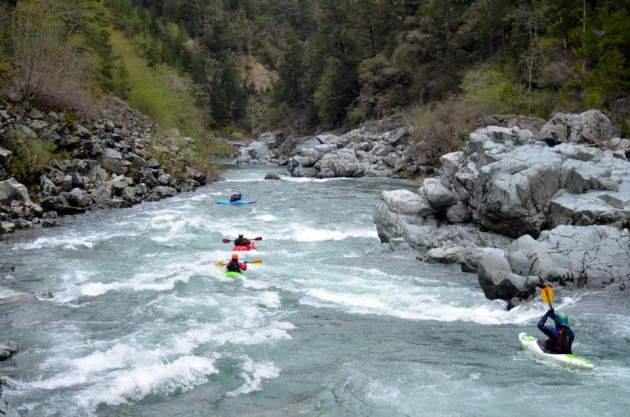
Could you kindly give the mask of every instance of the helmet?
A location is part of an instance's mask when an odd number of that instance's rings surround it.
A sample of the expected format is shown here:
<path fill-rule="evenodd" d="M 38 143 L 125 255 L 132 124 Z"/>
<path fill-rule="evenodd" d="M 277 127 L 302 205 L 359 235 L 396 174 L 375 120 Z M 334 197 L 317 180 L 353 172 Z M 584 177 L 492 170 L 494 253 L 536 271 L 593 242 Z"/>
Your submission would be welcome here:
<path fill-rule="evenodd" d="M 237 253 L 233 253 L 231 257 L 233 259 L 238 259 L 238 255 Z"/>
<path fill-rule="evenodd" d="M 564 312 L 560 312 L 556 314 L 556 323 L 560 325 L 564 326 L 568 325 L 568 317 Z"/>
<path fill-rule="evenodd" d="M 240 238 L 244 237 L 244 234 L 240 233 L 239 232 L 238 237 L 242 237 Z"/>

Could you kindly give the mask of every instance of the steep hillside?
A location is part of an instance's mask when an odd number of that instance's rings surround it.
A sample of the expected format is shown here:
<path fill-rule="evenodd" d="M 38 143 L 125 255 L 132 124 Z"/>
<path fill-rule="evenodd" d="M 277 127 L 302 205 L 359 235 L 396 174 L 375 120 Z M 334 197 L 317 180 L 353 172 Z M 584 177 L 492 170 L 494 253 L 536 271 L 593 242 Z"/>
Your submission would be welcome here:
<path fill-rule="evenodd" d="M 251 111 L 266 111 L 257 131 L 288 125 L 316 129 L 355 125 L 362 121 L 399 113 L 418 105 L 430 107 L 454 96 L 462 96 L 466 105 L 479 109 L 482 114 L 505 113 L 531 115 L 546 118 L 556 111 L 580 111 L 587 108 L 597 108 L 606 112 L 625 132 L 627 128 L 627 100 L 630 83 L 630 52 L 629 1 L 600 0 L 585 2 L 539 0 L 527 1 L 485 0 L 448 1 L 414 0 L 387 2 L 372 0 L 277 0 L 273 2 L 258 0 L 107 0 L 106 4 L 116 12 L 116 25 L 143 40 L 144 51 L 150 61 L 173 63 L 190 74 L 199 87 L 198 103 L 212 118 L 211 125 L 216 128 L 227 126 L 253 127 L 243 122 Z M 245 80 L 234 80 L 241 56 L 254 56 L 266 69 L 279 72 L 272 91 L 266 93 L 249 88 Z"/>

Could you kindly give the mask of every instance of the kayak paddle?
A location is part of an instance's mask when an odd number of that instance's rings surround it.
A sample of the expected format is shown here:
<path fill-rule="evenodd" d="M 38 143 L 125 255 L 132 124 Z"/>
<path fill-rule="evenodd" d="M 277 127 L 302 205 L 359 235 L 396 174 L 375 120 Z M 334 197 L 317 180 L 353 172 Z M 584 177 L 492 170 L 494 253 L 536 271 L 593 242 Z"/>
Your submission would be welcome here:
<path fill-rule="evenodd" d="M 225 238 L 222 239 L 223 243 L 229 243 L 233 241 L 233 240 Z M 254 240 L 255 241 L 259 241 L 264 239 L 261 237 L 257 237 L 255 238 L 249 239 L 250 241 Z"/>
<path fill-rule="evenodd" d="M 245 261 L 242 263 L 249 264 L 262 264 L 262 260 L 258 259 L 254 259 L 254 260 L 249 261 Z M 222 261 L 218 261 L 217 263 L 216 261 L 216 265 L 220 267 L 224 267 L 228 264 L 227 263 Z"/>
<path fill-rule="evenodd" d="M 550 286 L 545 286 L 541 291 L 541 296 L 543 300 L 544 301 L 549 304 L 550 308 L 553 308 L 551 303 L 552 303 L 554 297 L 553 288 Z"/>

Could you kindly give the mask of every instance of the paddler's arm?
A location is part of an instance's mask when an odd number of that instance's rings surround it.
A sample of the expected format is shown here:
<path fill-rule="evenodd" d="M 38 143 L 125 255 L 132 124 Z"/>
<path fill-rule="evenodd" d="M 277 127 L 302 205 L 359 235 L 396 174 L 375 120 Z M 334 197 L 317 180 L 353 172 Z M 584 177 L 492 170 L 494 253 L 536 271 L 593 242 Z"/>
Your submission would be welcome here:
<path fill-rule="evenodd" d="M 542 331 L 543 333 L 549 337 L 554 337 L 555 335 L 553 331 L 549 328 L 545 326 L 545 324 L 546 320 L 550 317 L 554 319 L 555 321 L 555 314 L 553 309 L 550 309 L 542 316 L 537 325 L 538 329 Z"/>

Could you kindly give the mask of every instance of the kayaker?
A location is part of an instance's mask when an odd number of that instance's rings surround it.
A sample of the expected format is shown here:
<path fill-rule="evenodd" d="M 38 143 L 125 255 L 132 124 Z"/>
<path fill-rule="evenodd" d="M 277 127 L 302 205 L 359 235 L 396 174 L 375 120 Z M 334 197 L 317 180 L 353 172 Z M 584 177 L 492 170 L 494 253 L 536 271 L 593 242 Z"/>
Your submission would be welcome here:
<path fill-rule="evenodd" d="M 241 201 L 242 199 L 242 193 L 240 192 L 236 193 L 233 193 L 230 198 L 230 202 Z"/>
<path fill-rule="evenodd" d="M 545 347 L 550 353 L 561 354 L 570 354 L 572 353 L 571 349 L 574 338 L 574 333 L 568 325 L 568 316 L 563 312 L 555 313 L 553 308 L 550 308 L 540 319 L 537 326 L 548 338 L 545 343 Z M 555 328 L 545 326 L 546 321 L 550 317 L 555 321 Z"/>
<path fill-rule="evenodd" d="M 241 272 L 247 270 L 247 266 L 246 262 L 240 262 L 238 259 L 238 255 L 239 254 L 235 253 L 231 255 L 231 260 L 227 263 L 226 267 L 227 271 L 234 272 Z"/>
<path fill-rule="evenodd" d="M 248 239 L 244 237 L 244 234 L 239 234 L 237 239 L 234 240 L 234 245 L 237 246 L 249 246 L 251 243 L 252 242 Z"/>

